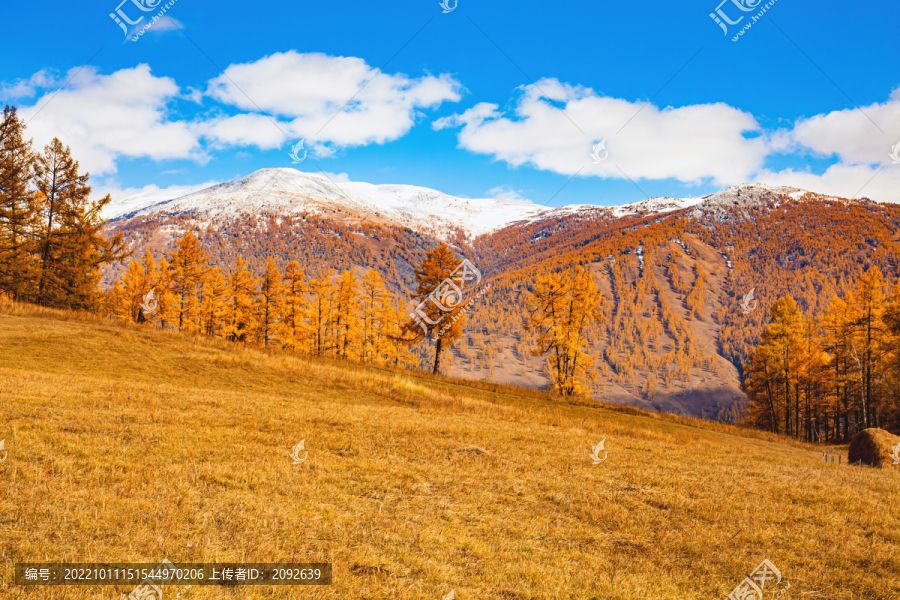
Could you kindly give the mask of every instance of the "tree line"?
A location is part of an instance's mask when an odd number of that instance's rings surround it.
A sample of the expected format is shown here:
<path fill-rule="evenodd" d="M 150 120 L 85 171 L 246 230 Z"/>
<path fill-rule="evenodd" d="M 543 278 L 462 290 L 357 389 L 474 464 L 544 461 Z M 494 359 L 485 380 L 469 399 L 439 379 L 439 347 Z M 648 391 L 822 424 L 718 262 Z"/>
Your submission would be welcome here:
<path fill-rule="evenodd" d="M 879 267 L 873 266 L 856 280 L 854 289 L 843 294 L 832 296 L 826 309 L 817 316 L 805 314 L 791 296 L 780 297 L 770 310 L 770 321 L 746 363 L 743 387 L 749 401 L 746 421 L 751 425 L 809 441 L 845 440 L 858 431 L 869 427 L 896 428 L 900 423 L 900 291 L 890 292 Z"/>
<path fill-rule="evenodd" d="M 418 366 L 419 360 L 410 350 L 411 337 L 404 334 L 404 325 L 409 321 L 376 270 L 370 268 L 360 280 L 350 269 L 338 273 L 329 268 L 320 278 L 308 278 L 298 261 L 292 260 L 281 270 L 274 259 L 269 258 L 264 272 L 257 277 L 239 256 L 232 271 L 223 273 L 219 266 L 212 266 L 195 236 L 188 231 L 176 241 L 174 251 L 157 261 L 149 251 L 142 261 L 130 260 L 126 271 L 107 294 L 106 310 L 112 317 L 136 323 L 149 323 L 161 328 L 205 335 L 264 348 L 277 348 L 311 355 L 328 356 L 381 365 L 408 367 Z"/>

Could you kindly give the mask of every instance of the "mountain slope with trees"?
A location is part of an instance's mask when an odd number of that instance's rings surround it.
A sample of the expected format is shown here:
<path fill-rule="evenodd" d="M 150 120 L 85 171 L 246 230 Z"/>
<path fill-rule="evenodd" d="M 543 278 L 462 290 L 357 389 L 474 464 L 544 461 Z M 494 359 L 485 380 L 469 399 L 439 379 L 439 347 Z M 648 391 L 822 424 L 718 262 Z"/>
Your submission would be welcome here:
<path fill-rule="evenodd" d="M 838 297 L 849 303 L 860 279 L 877 268 L 884 299 L 895 296 L 899 277 L 900 206 L 829 197 L 790 188 L 743 184 L 697 199 L 652 199 L 621 207 L 576 206 L 542 210 L 516 208 L 523 217 L 477 238 L 459 221 L 454 231 L 422 221 L 440 193 L 426 190 L 416 206 L 416 230 L 403 225 L 402 210 L 376 215 L 370 205 L 330 190 L 327 204 L 288 189 L 290 212 L 265 203 L 265 193 L 223 184 L 214 195 L 200 193 L 107 223 L 99 216 L 111 199 L 89 202 L 88 177 L 59 140 L 35 154 L 13 107 L 6 109 L 0 132 L 0 294 L 9 299 L 100 311 L 117 318 L 210 335 L 242 343 L 444 372 L 455 376 L 570 392 L 645 408 L 733 421 L 744 413 L 748 374 L 778 298 L 791 297 L 806 321 L 821 322 Z M 442 279 L 465 259 L 479 272 L 480 289 L 467 289 L 460 303 L 440 310 L 420 308 L 448 290 Z M 574 325 L 576 289 L 569 289 L 569 320 L 545 313 L 559 301 L 540 297 L 583 276 L 590 278 L 578 289 L 591 290 L 592 305 Z M 815 420 L 813 408 L 796 417 L 796 392 L 784 393 L 794 404 L 792 416 L 770 420 L 769 426 L 800 432 L 799 419 Z M 878 377 L 875 359 L 865 359 L 866 403 Z M 822 346 L 826 354 L 837 352 L 842 382 L 852 370 L 831 339 Z M 143 307 L 149 294 L 157 306 L 151 318 Z M 825 428 L 834 431 L 835 415 Z"/>

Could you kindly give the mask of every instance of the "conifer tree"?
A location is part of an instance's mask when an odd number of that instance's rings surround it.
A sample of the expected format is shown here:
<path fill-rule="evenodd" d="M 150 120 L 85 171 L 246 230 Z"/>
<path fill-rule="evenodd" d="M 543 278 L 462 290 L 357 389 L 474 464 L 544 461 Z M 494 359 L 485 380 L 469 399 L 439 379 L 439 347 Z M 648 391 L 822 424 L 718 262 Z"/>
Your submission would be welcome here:
<path fill-rule="evenodd" d="M 704 320 L 704 307 L 706 288 L 708 277 L 700 264 L 695 262 L 694 268 L 695 274 L 695 280 L 690 292 L 684 301 L 691 312 L 691 319 Z"/>
<path fill-rule="evenodd" d="M 141 262 L 134 260 L 130 260 L 126 271 L 122 277 L 122 285 L 123 295 L 122 300 L 124 304 L 121 311 L 127 321 L 138 323 L 142 321 L 142 311 L 141 307 L 143 303 L 145 295 L 149 293 L 150 286 L 145 267 Z"/>
<path fill-rule="evenodd" d="M 36 298 L 37 303 L 63 307 L 93 309 L 97 299 L 96 287 L 100 279 L 99 267 L 103 264 L 120 260 L 128 256 L 119 233 L 109 241 L 99 233 L 105 223 L 99 213 L 112 200 L 109 195 L 95 202 L 88 201 L 91 189 L 87 184 L 90 175 L 78 175 L 79 163 L 72 158 L 70 149 L 54 138 L 37 157 L 34 166 L 34 183 L 38 193 L 41 225 L 37 235 L 36 248 L 40 256 L 40 269 Z"/>
<path fill-rule="evenodd" d="M 393 306 L 385 313 L 387 320 L 383 332 L 385 340 L 384 351 L 381 362 L 377 358 L 375 363 L 405 368 L 417 368 L 419 360 L 412 351 L 411 346 L 403 341 L 401 333 L 406 319 L 402 308 Z"/>
<path fill-rule="evenodd" d="M 278 344 L 280 324 L 284 308 L 282 276 L 273 258 L 269 257 L 265 274 L 260 283 L 260 299 L 257 312 L 258 343 L 264 347 Z"/>
<path fill-rule="evenodd" d="M 207 272 L 203 285 L 202 299 L 200 303 L 200 313 L 201 331 L 205 334 L 212 337 L 224 337 L 230 289 L 229 282 L 217 267 L 212 267 Z"/>
<path fill-rule="evenodd" d="M 178 329 L 182 331 L 195 332 L 199 330 L 200 296 L 207 268 L 208 259 L 204 253 L 197 238 L 190 232 L 186 232 L 177 242 L 176 251 L 172 254 L 170 263 L 171 287 L 175 302 L 173 309 Z"/>
<path fill-rule="evenodd" d="M 145 254 L 143 261 L 143 266 L 145 278 L 145 287 L 147 290 L 143 296 L 142 305 L 146 300 L 148 305 L 155 305 L 155 311 L 151 312 L 141 309 L 139 318 L 139 322 L 152 322 L 157 318 L 159 310 L 159 304 L 156 287 L 160 276 L 158 267 L 152 253 L 148 250 Z M 147 298 L 152 295 L 152 302 Z"/>
<path fill-rule="evenodd" d="M 820 317 L 818 325 L 822 332 L 822 349 L 829 357 L 829 361 L 823 368 L 823 379 L 827 382 L 825 393 L 831 400 L 831 436 L 835 439 L 847 437 L 849 429 L 849 415 L 851 399 L 850 357 L 852 330 L 850 326 L 850 307 L 843 297 L 833 296 L 825 313 Z"/>
<path fill-rule="evenodd" d="M 883 274 L 877 266 L 873 266 L 858 280 L 856 291 L 857 317 L 854 324 L 856 329 L 853 352 L 854 359 L 859 363 L 862 381 L 862 419 L 864 428 L 877 425 L 876 413 L 879 403 L 877 358 L 882 355 L 884 331 L 882 327 L 886 298 L 883 292 Z"/>
<path fill-rule="evenodd" d="M 358 282 L 352 271 L 344 270 L 339 278 L 335 292 L 336 309 L 333 314 L 333 318 L 335 337 L 335 348 L 337 356 L 347 359 L 358 359 L 360 355 L 360 326 L 361 304 L 357 286 Z"/>
<path fill-rule="evenodd" d="M 313 330 L 311 353 L 321 356 L 333 349 L 333 343 L 330 343 L 329 324 L 332 320 L 333 297 L 335 286 L 331 280 L 333 273 L 333 269 L 329 269 L 320 279 L 312 279 L 309 286 L 309 290 L 313 297 L 311 302 L 310 321 Z"/>
<path fill-rule="evenodd" d="M 298 261 L 292 260 L 287 264 L 283 276 L 284 300 L 284 312 L 280 330 L 280 337 L 283 347 L 294 352 L 302 351 L 309 352 L 310 335 L 312 331 L 308 322 L 309 316 L 308 302 L 305 296 L 307 289 L 305 281 L 305 274 Z"/>
<path fill-rule="evenodd" d="M 461 299 L 455 291 L 446 297 L 441 287 L 461 262 L 446 244 L 441 244 L 427 253 L 419 267 L 415 271 L 417 289 L 414 298 L 419 304 L 404 327 L 404 340 L 413 343 L 432 337 L 435 341 L 435 356 L 432 372 L 436 374 L 440 372 L 442 352 L 450 347 L 461 335 L 465 319 Z M 441 296 L 442 306 L 435 303 L 433 293 Z"/>
<path fill-rule="evenodd" d="M 108 292 L 105 305 L 106 312 L 113 318 L 126 321 L 130 319 L 130 313 L 129 304 L 126 300 L 126 295 L 121 279 L 117 280 L 112 289 Z"/>
<path fill-rule="evenodd" d="M 34 284 L 37 279 L 37 266 L 31 251 L 37 223 L 37 207 L 35 192 L 29 188 L 34 162 L 31 141 L 24 138 L 25 126 L 18 117 L 15 107 L 6 106 L 0 121 L 0 294 L 5 293 L 15 300 L 22 300 L 33 298 L 36 292 Z"/>
<path fill-rule="evenodd" d="M 255 325 L 254 319 L 255 315 L 255 292 L 258 282 L 244 264 L 243 258 L 239 256 L 236 266 L 229 279 L 230 292 L 227 310 L 225 330 L 225 338 L 231 341 L 244 342 L 250 342 Z"/>
<path fill-rule="evenodd" d="M 799 415 L 801 374 L 807 358 L 804 337 L 804 317 L 795 300 L 790 296 L 783 296 L 776 301 L 771 310 L 771 322 L 764 332 L 759 346 L 751 354 L 749 364 L 744 368 L 749 381 L 745 383 L 745 390 L 754 400 L 758 398 L 761 390 L 765 390 L 767 404 L 775 415 L 771 417 L 775 433 L 779 432 L 779 421 L 783 424 L 785 433 L 792 435 L 799 434 Z"/>
<path fill-rule="evenodd" d="M 390 295 L 379 273 L 374 269 L 370 269 L 364 276 L 362 284 L 362 318 L 361 345 L 362 349 L 361 358 L 364 362 L 379 364 L 386 364 L 389 360 L 391 341 L 389 336 L 392 334 L 391 325 L 396 313 L 392 304 Z"/>
<path fill-rule="evenodd" d="M 158 309 L 156 319 L 160 327 L 164 329 L 173 326 L 173 319 L 177 319 L 174 308 L 176 304 L 176 297 L 173 291 L 172 269 L 167 259 L 163 255 L 159 262 L 157 272 L 158 274 L 157 279 L 153 280 L 152 284 L 155 289 L 155 293 L 158 305 Z"/>
<path fill-rule="evenodd" d="M 526 329 L 535 335 L 535 344 L 531 351 L 536 357 L 548 354 L 547 361 L 548 370 L 551 376 L 550 388 L 561 394 L 570 396 L 583 394 L 594 373 L 594 368 L 588 351 L 587 328 L 593 323 L 604 318 L 600 311 L 601 294 L 590 272 L 579 266 L 569 272 L 557 272 L 537 277 L 533 290 L 526 301 L 527 320 Z"/>

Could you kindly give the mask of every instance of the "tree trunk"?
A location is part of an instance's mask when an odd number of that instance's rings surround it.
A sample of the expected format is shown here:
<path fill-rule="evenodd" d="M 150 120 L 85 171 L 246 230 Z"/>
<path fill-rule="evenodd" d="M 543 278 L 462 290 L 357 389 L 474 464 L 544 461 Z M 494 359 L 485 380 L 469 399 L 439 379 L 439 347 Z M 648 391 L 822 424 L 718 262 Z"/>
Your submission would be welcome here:
<path fill-rule="evenodd" d="M 442 337 L 438 337 L 435 346 L 435 359 L 433 369 L 433 374 L 439 374 L 440 364 L 440 360 L 442 349 Z"/>

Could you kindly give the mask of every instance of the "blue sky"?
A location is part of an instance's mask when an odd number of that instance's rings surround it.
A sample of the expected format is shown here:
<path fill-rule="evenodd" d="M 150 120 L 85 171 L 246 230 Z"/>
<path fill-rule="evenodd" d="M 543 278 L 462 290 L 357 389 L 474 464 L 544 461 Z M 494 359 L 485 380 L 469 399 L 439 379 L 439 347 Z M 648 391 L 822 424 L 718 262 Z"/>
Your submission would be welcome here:
<path fill-rule="evenodd" d="M 555 206 L 575 203 L 618 204 L 655 196 L 697 196 L 743 181 L 787 184 L 846 197 L 856 195 L 900 202 L 900 168 L 889 155 L 900 139 L 900 54 L 897 43 L 900 5 L 885 1 L 864 3 L 738 0 L 667 3 L 557 2 L 486 3 L 462 0 L 446 15 L 437 0 L 341 3 L 269 1 L 263 5 L 231 1 L 177 0 L 154 26 L 133 43 L 110 17 L 119 0 L 76 3 L 12 3 L 3 9 L 8 22 L 24 24 L 4 31 L 7 57 L 0 65 L 0 102 L 18 105 L 38 146 L 56 135 L 72 147 L 98 190 L 123 196 L 151 185 L 162 188 L 228 180 L 260 168 L 290 166 L 358 181 L 423 185 L 466 198 L 503 195 Z M 160 0 L 126 0 L 120 9 L 141 27 L 167 3 Z M 302 163 L 293 166 L 287 152 L 302 137 L 310 154 Z M 731 20 L 743 19 L 725 34 L 709 15 L 718 7 Z M 589 154 L 599 140 L 606 139 L 607 159 L 595 164 Z M 383 66 L 346 111 L 328 119 Z M 732 38 L 766 6 L 765 12 L 734 42 Z M 144 13 L 134 3 L 154 7 Z"/>

